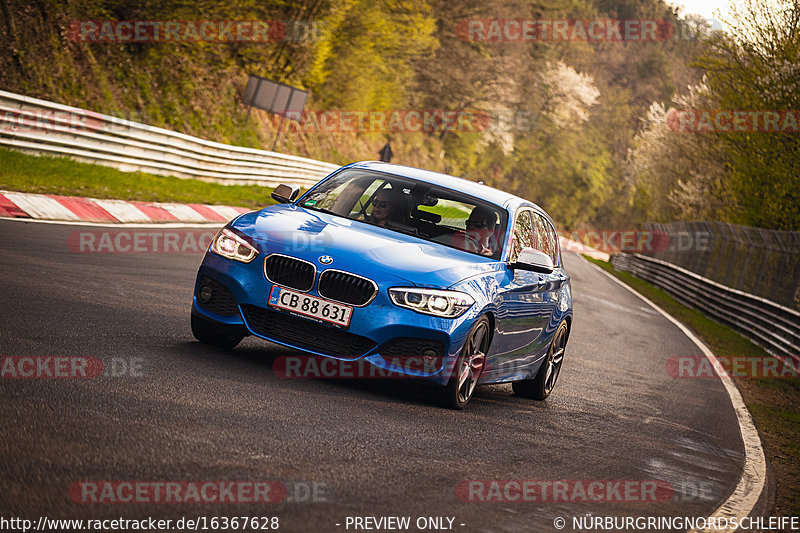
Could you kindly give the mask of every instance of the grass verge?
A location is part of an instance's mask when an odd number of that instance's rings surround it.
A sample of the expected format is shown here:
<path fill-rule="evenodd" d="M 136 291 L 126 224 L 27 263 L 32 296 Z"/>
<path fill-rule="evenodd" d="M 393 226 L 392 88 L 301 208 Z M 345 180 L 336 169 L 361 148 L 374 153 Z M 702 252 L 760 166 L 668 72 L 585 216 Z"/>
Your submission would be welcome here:
<path fill-rule="evenodd" d="M 776 480 L 776 500 L 772 516 L 796 516 L 800 515 L 800 433 L 800 380 L 796 377 L 761 379 L 739 377 L 734 371 L 733 378 L 760 433 L 765 453 L 771 464 Z M 689 328 L 704 341 L 719 358 L 748 357 L 771 357 L 764 350 L 733 330 L 680 303 L 665 291 L 626 272 L 618 271 L 609 263 L 584 256 L 588 260 L 610 273 L 646 297 Z"/>
<path fill-rule="evenodd" d="M 196 203 L 239 206 L 257 209 L 275 203 L 270 196 L 273 188 L 254 185 L 226 185 L 195 180 L 156 175 L 140 172 L 123 172 L 114 168 L 93 164 L 78 162 L 67 158 L 30 155 L 0 147 L 0 189 L 33 193 L 80 196 L 104 199 L 136 200 L 158 202 Z"/>

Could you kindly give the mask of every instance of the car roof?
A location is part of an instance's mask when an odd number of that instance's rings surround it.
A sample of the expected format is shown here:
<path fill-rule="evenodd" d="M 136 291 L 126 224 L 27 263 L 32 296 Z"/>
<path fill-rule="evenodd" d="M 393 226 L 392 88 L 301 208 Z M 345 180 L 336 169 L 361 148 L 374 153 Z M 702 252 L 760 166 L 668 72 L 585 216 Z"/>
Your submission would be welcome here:
<path fill-rule="evenodd" d="M 380 172 L 414 179 L 442 187 L 452 189 L 506 208 L 513 213 L 519 205 L 531 205 L 543 212 L 536 204 L 514 195 L 482 184 L 446 174 L 431 171 L 407 166 L 374 161 L 363 161 L 347 165 L 346 168 L 372 170 Z"/>

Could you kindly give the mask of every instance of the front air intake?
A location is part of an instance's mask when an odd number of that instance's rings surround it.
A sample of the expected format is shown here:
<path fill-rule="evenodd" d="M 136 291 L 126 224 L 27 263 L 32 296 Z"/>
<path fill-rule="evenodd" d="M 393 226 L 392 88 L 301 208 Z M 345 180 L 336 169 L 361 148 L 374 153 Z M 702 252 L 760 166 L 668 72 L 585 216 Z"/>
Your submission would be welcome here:
<path fill-rule="evenodd" d="M 302 292 L 308 291 L 313 287 L 316 274 L 316 268 L 313 263 L 292 257 L 279 254 L 271 254 L 265 259 L 264 268 L 266 278 L 274 284 L 295 289 Z"/>
<path fill-rule="evenodd" d="M 339 302 L 355 306 L 364 306 L 369 304 L 374 298 L 378 292 L 378 288 L 375 282 L 366 278 L 338 270 L 328 269 L 321 273 L 318 288 L 318 292 L 322 297 Z"/>

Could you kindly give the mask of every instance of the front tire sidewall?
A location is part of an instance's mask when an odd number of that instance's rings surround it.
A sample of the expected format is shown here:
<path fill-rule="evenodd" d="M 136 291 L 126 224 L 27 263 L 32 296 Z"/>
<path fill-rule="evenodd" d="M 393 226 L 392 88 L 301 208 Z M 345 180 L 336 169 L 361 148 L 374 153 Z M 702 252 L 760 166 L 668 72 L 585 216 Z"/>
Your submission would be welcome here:
<path fill-rule="evenodd" d="M 449 382 L 443 392 L 443 404 L 452 409 L 460 410 L 464 408 L 474 394 L 474 390 L 463 400 L 459 394 L 459 375 L 464 359 L 470 356 L 470 349 L 473 338 L 479 329 L 485 328 L 484 337 L 481 342 L 481 346 L 484 356 L 483 363 L 480 370 L 474 379 L 477 382 L 485 367 L 485 355 L 488 350 L 491 335 L 490 324 L 487 318 L 483 315 L 475 324 L 467 336 L 460 354 L 453 368 Z"/>

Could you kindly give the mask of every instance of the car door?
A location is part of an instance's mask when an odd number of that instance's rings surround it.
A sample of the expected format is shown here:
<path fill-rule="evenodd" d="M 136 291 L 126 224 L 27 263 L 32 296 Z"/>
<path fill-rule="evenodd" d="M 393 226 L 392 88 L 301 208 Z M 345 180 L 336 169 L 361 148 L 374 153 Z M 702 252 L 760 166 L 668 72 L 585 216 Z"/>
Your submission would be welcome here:
<path fill-rule="evenodd" d="M 493 340 L 494 353 L 488 371 L 487 382 L 494 378 L 504 379 L 511 376 L 523 376 L 530 371 L 530 364 L 539 359 L 546 349 L 547 340 L 544 334 L 553 313 L 556 295 L 552 294 L 551 276 L 525 270 L 511 268 L 507 266 L 500 283 L 496 304 L 497 312 L 496 316 L 498 333 Z M 544 236 L 549 246 L 549 237 L 539 231 L 538 214 L 528 207 L 522 207 L 516 214 L 508 264 L 513 264 L 524 247 L 547 247 L 540 241 Z"/>

